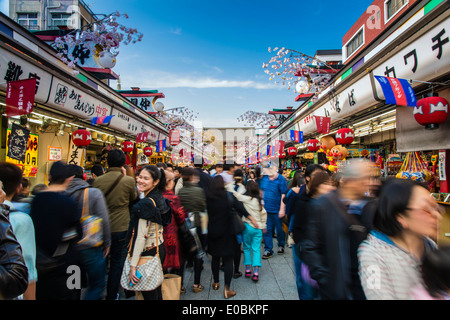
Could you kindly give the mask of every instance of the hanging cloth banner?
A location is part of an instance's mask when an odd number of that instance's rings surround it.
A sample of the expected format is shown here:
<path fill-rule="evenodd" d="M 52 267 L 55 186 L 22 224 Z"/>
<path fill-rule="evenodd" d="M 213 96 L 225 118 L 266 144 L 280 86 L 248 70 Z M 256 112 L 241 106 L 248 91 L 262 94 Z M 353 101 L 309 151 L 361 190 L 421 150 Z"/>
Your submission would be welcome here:
<path fill-rule="evenodd" d="M 109 115 L 111 116 L 93 117 L 91 121 L 91 125 L 102 124 L 108 124 L 111 120 L 114 115 Z"/>
<path fill-rule="evenodd" d="M 281 140 L 277 140 L 275 143 L 275 152 L 279 152 L 277 153 L 280 154 L 283 152 L 285 145 L 285 141 Z"/>
<path fill-rule="evenodd" d="M 166 140 L 158 140 L 156 143 L 156 152 L 161 152 L 166 151 Z"/>
<path fill-rule="evenodd" d="M 317 116 L 315 116 L 316 124 L 318 133 L 328 134 L 330 131 L 330 126 L 331 118 L 327 117 Z"/>
<path fill-rule="evenodd" d="M 148 137 L 148 136 L 150 132 L 144 132 L 142 133 L 138 133 L 136 137 L 136 142 L 139 143 L 147 141 Z"/>
<path fill-rule="evenodd" d="M 294 130 L 290 130 L 290 139 L 295 142 L 299 143 L 303 143 L 303 132 L 301 131 Z"/>
<path fill-rule="evenodd" d="M 408 80 L 389 77 L 374 76 L 380 84 L 384 95 L 386 104 L 390 104 L 394 105 L 416 107 L 417 101 L 415 93 Z"/>
<path fill-rule="evenodd" d="M 274 156 L 275 152 L 275 148 L 271 145 L 267 145 L 267 156 Z"/>
<path fill-rule="evenodd" d="M 24 162 L 25 162 L 25 156 L 27 151 L 28 145 L 28 141 L 30 133 L 30 130 L 22 127 L 14 123 L 12 125 L 11 133 L 8 140 L 8 150 L 7 157 Z"/>
<path fill-rule="evenodd" d="M 20 115 L 24 115 L 32 112 L 35 98 L 36 86 L 36 78 L 31 78 L 29 79 L 14 81 L 7 82 L 6 99 L 6 113 L 7 117 L 15 116 Z"/>

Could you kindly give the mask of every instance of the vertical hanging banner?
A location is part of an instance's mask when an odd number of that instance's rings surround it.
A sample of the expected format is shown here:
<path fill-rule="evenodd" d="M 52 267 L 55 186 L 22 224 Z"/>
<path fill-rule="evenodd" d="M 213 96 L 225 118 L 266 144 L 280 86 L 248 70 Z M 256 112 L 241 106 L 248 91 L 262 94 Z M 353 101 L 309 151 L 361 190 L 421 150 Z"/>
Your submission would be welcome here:
<path fill-rule="evenodd" d="M 36 84 L 36 78 L 31 78 L 29 79 L 7 82 L 6 99 L 6 113 L 7 117 L 15 116 L 20 115 L 24 115 L 32 112 L 35 98 Z"/>
<path fill-rule="evenodd" d="M 327 134 L 330 132 L 330 126 L 331 118 L 327 117 L 318 116 L 314 116 L 316 121 L 317 131 L 318 133 L 322 133 Z"/>
<path fill-rule="evenodd" d="M 293 141 L 299 143 L 303 143 L 303 132 L 301 131 L 294 130 L 290 130 L 290 137 L 291 141 Z"/>
<path fill-rule="evenodd" d="M 25 156 L 27 151 L 30 132 L 29 130 L 18 125 L 13 123 L 12 126 L 11 133 L 8 138 L 7 146 L 8 145 L 7 157 L 18 161 L 25 162 Z"/>
<path fill-rule="evenodd" d="M 274 156 L 275 154 L 275 150 L 274 146 L 270 145 L 267 145 L 267 156 Z"/>
<path fill-rule="evenodd" d="M 281 140 L 277 140 L 275 143 L 275 152 L 279 152 L 277 153 L 280 154 L 283 152 L 285 145 L 285 141 Z"/>
<path fill-rule="evenodd" d="M 374 76 L 380 84 L 384 95 L 386 104 L 390 104 L 394 105 L 416 107 L 417 105 L 417 101 L 415 93 L 408 80 L 389 77 L 378 76 Z"/>
<path fill-rule="evenodd" d="M 166 151 L 166 140 L 158 140 L 156 143 L 156 152 L 161 152 Z"/>

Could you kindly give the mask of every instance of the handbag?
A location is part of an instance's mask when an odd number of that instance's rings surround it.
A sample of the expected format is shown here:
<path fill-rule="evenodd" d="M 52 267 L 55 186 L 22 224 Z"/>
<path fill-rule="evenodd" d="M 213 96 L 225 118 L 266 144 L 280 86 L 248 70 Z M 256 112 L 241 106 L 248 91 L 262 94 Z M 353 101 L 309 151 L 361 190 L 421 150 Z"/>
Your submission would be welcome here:
<path fill-rule="evenodd" d="M 83 207 L 81 219 L 81 222 L 83 233 L 82 239 L 77 243 L 91 247 L 98 247 L 102 245 L 103 241 L 102 218 L 96 217 L 98 216 L 88 214 L 89 210 L 89 188 L 85 188 L 84 190 Z"/>
<path fill-rule="evenodd" d="M 196 241 L 194 237 L 190 231 L 186 219 L 185 222 L 182 224 L 178 226 L 178 233 L 180 242 L 184 252 L 188 255 L 192 254 L 196 254 L 196 252 L 198 249 Z"/>
<path fill-rule="evenodd" d="M 131 243 L 133 239 L 133 235 L 132 234 L 129 245 L 129 250 L 124 265 L 121 277 L 120 283 L 123 288 L 127 290 L 134 291 L 149 291 L 154 290 L 159 287 L 163 283 L 164 277 L 163 270 L 159 254 L 159 244 L 156 245 L 156 251 L 157 251 L 155 256 L 141 256 L 136 267 L 137 270 L 142 276 L 136 284 L 130 285 L 129 276 L 130 269 L 131 265 L 131 257 L 130 253 L 131 249 Z M 156 224 L 156 234 L 158 234 L 158 224 Z M 147 236 L 148 237 L 150 233 L 150 226 L 148 231 Z M 153 202 L 156 205 L 153 199 L 150 198 Z"/>
<path fill-rule="evenodd" d="M 180 299 L 181 287 L 181 276 L 174 274 L 166 274 L 165 273 L 164 278 L 162 285 L 162 294 L 163 300 L 178 300 Z"/>

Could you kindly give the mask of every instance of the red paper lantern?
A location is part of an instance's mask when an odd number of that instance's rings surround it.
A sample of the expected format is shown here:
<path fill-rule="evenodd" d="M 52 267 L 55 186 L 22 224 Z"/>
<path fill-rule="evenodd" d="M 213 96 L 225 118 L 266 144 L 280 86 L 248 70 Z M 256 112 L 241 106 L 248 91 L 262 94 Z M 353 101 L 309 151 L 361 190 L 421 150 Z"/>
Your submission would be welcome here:
<path fill-rule="evenodd" d="M 319 150 L 321 145 L 320 141 L 316 139 L 309 139 L 307 143 L 307 149 L 310 151 L 314 152 Z"/>
<path fill-rule="evenodd" d="M 353 130 L 349 128 L 342 128 L 338 130 L 336 134 L 336 141 L 339 143 L 337 144 L 346 145 L 350 145 L 354 140 L 355 135 Z"/>
<path fill-rule="evenodd" d="M 416 120 L 420 125 L 425 126 L 425 129 L 431 130 L 439 128 L 439 124 L 445 122 L 448 116 L 448 101 L 441 97 L 436 96 L 432 96 L 421 99 L 417 101 L 417 105 L 414 109 L 413 113 Z"/>
<path fill-rule="evenodd" d="M 279 156 L 280 159 L 282 159 L 286 158 L 286 152 L 282 151 Z"/>
<path fill-rule="evenodd" d="M 124 153 L 129 153 L 133 151 L 134 147 L 134 146 L 133 142 L 129 141 L 123 141 L 121 145 L 121 148 Z"/>
<path fill-rule="evenodd" d="M 151 156 L 153 153 L 153 149 L 150 147 L 145 147 L 143 150 L 144 154 L 147 156 Z"/>
<path fill-rule="evenodd" d="M 297 154 L 297 148 L 293 147 L 289 147 L 288 150 L 289 157 L 290 156 L 296 156 Z"/>
<path fill-rule="evenodd" d="M 84 147 L 88 146 L 91 142 L 92 139 L 91 134 L 89 131 L 83 128 L 81 128 L 73 132 L 72 137 L 73 143 L 78 147 Z"/>

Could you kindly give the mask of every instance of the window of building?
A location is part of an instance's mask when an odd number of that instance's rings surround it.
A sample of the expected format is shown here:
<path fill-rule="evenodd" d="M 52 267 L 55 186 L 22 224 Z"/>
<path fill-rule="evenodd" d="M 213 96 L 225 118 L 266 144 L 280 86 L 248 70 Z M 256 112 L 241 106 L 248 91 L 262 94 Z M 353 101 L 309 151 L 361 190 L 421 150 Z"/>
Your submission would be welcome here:
<path fill-rule="evenodd" d="M 37 13 L 18 13 L 17 16 L 17 20 L 18 24 L 25 28 L 29 30 L 38 30 L 39 28 L 38 24 Z"/>
<path fill-rule="evenodd" d="M 389 21 L 392 17 L 396 15 L 396 13 L 400 11 L 404 6 L 408 4 L 409 1 L 407 0 L 389 0 L 385 1 L 385 22 Z"/>
<path fill-rule="evenodd" d="M 51 26 L 55 28 L 59 26 L 70 26 L 71 24 L 71 14 L 67 13 L 52 13 L 52 24 Z"/>
<path fill-rule="evenodd" d="M 345 48 L 346 58 L 350 57 L 353 53 L 357 51 L 364 43 L 364 28 L 361 28 L 355 35 L 345 46 Z"/>

